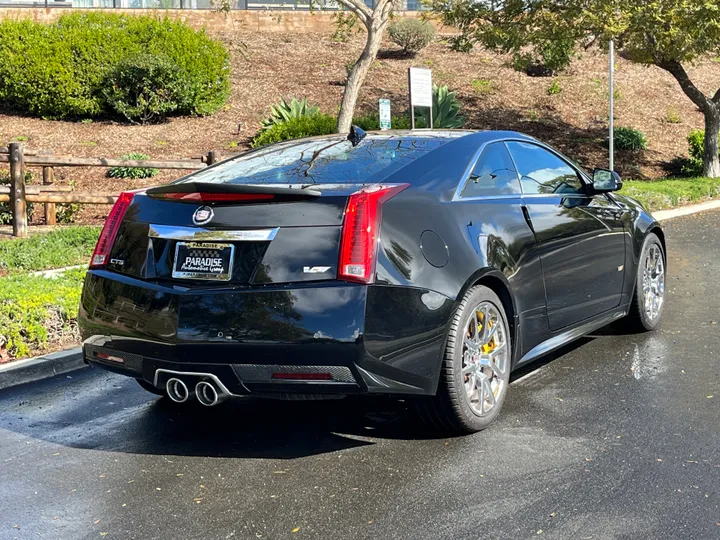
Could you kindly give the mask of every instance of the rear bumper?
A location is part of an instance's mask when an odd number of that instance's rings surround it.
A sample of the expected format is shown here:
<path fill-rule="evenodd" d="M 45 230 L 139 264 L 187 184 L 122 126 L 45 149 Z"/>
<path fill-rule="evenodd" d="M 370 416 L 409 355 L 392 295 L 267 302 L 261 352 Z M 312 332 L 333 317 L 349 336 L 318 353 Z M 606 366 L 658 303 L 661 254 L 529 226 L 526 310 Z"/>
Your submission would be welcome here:
<path fill-rule="evenodd" d="M 289 287 L 277 286 L 260 289 L 192 290 L 146 282 L 106 271 L 91 271 L 87 274 L 79 315 L 79 324 L 84 340 L 84 352 L 87 362 L 158 385 L 158 370 L 186 373 L 205 373 L 217 377 L 233 395 L 249 395 L 389 393 L 394 394 L 431 394 L 435 391 L 440 365 L 439 361 L 452 302 L 433 293 L 416 289 L 329 282 Z M 317 379 L 291 380 L 275 376 L 293 371 L 322 374 Z"/>

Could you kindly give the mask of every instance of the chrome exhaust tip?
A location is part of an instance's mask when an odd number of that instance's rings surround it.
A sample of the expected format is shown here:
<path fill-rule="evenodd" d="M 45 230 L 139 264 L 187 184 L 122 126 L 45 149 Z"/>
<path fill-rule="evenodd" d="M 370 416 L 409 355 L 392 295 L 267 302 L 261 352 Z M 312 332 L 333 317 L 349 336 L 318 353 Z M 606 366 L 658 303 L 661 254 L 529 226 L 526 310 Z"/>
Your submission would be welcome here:
<path fill-rule="evenodd" d="M 186 384 L 181 380 L 177 378 L 172 378 L 167 381 L 166 388 L 167 393 L 170 399 L 177 403 L 184 403 L 190 398 L 190 392 Z"/>
<path fill-rule="evenodd" d="M 202 405 L 209 406 L 214 406 L 225 400 L 228 397 L 223 394 L 219 394 L 214 385 L 206 381 L 202 381 L 196 384 L 195 390 L 198 400 Z"/>

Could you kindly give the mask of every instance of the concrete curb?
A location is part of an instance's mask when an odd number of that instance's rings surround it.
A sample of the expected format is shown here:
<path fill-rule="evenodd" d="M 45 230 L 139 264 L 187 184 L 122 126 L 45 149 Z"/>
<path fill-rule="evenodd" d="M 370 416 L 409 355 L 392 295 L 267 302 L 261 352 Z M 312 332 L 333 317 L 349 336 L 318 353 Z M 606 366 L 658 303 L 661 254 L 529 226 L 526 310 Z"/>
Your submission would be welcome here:
<path fill-rule="evenodd" d="M 687 206 L 669 210 L 658 211 L 653 213 L 653 216 L 659 221 L 671 219 L 678 217 L 685 216 L 701 212 L 720 208 L 720 200 L 712 200 L 707 202 L 695 205 Z"/>
<path fill-rule="evenodd" d="M 0 390 L 18 385 L 32 382 L 77 370 L 86 366 L 83 360 L 82 349 L 78 348 L 58 352 L 34 358 L 11 362 L 0 366 Z"/>

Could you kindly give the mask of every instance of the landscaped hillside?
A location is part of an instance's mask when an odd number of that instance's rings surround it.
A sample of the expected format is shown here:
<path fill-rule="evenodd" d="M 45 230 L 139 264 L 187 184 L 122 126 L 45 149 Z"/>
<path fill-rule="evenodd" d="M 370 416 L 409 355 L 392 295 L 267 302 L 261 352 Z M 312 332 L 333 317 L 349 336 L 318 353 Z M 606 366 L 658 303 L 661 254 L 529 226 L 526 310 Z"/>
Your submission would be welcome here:
<path fill-rule="evenodd" d="M 230 154 L 248 147 L 248 139 L 257 132 L 260 120 L 267 115 L 271 104 L 286 96 L 306 96 L 326 113 L 337 112 L 347 65 L 355 60 L 364 40 L 355 35 L 346 43 L 334 43 L 328 34 L 300 34 L 240 33 L 220 36 L 231 48 L 232 88 L 229 103 L 212 117 L 174 118 L 163 124 L 140 126 L 99 120 L 89 123 L 44 120 L 3 112 L 0 116 L 0 145 L 13 140 L 26 140 L 29 151 L 43 150 L 58 154 L 117 157 L 137 150 L 154 158 L 193 156 L 214 148 Z M 395 114 L 406 110 L 407 68 L 413 65 L 431 67 L 435 81 L 458 91 L 469 128 L 521 130 L 553 143 L 588 167 L 607 164 L 606 137 L 608 85 L 606 57 L 590 52 L 574 63 L 569 71 L 554 78 L 531 78 L 507 66 L 507 59 L 480 49 L 468 55 L 451 51 L 440 38 L 412 59 L 398 57 L 399 48 L 388 42 L 371 71 L 360 98 L 360 112 L 376 111 L 378 97 L 391 98 Z M 647 136 L 650 149 L 642 154 L 619 154 L 617 168 L 627 177 L 655 177 L 667 174 L 666 168 L 676 157 L 687 154 L 686 136 L 691 129 L 702 127 L 702 117 L 670 76 L 655 68 L 645 68 L 619 58 L 617 68 L 617 125 L 641 129 Z M 162 181 L 175 176 L 167 171 L 150 180 L 127 180 L 103 178 L 104 170 L 58 169 L 55 174 L 59 181 L 75 181 L 77 189 L 116 191 Z M 720 79 L 720 64 L 710 59 L 690 69 L 705 91 Z M 84 221 L 102 215 L 107 207 L 85 208 Z"/>

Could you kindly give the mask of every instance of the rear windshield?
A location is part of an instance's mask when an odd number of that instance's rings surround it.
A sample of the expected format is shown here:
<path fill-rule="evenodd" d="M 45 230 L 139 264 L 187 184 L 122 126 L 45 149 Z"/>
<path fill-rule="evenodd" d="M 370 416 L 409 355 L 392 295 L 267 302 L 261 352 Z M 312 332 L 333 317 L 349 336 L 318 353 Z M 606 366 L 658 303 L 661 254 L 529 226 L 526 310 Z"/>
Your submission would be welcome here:
<path fill-rule="evenodd" d="M 402 167 L 464 133 L 435 133 L 431 136 L 401 136 L 395 135 L 367 137 L 354 147 L 344 138 L 297 141 L 274 146 L 245 154 L 229 161 L 181 180 L 191 182 L 241 184 L 362 184 L 380 181 Z"/>

